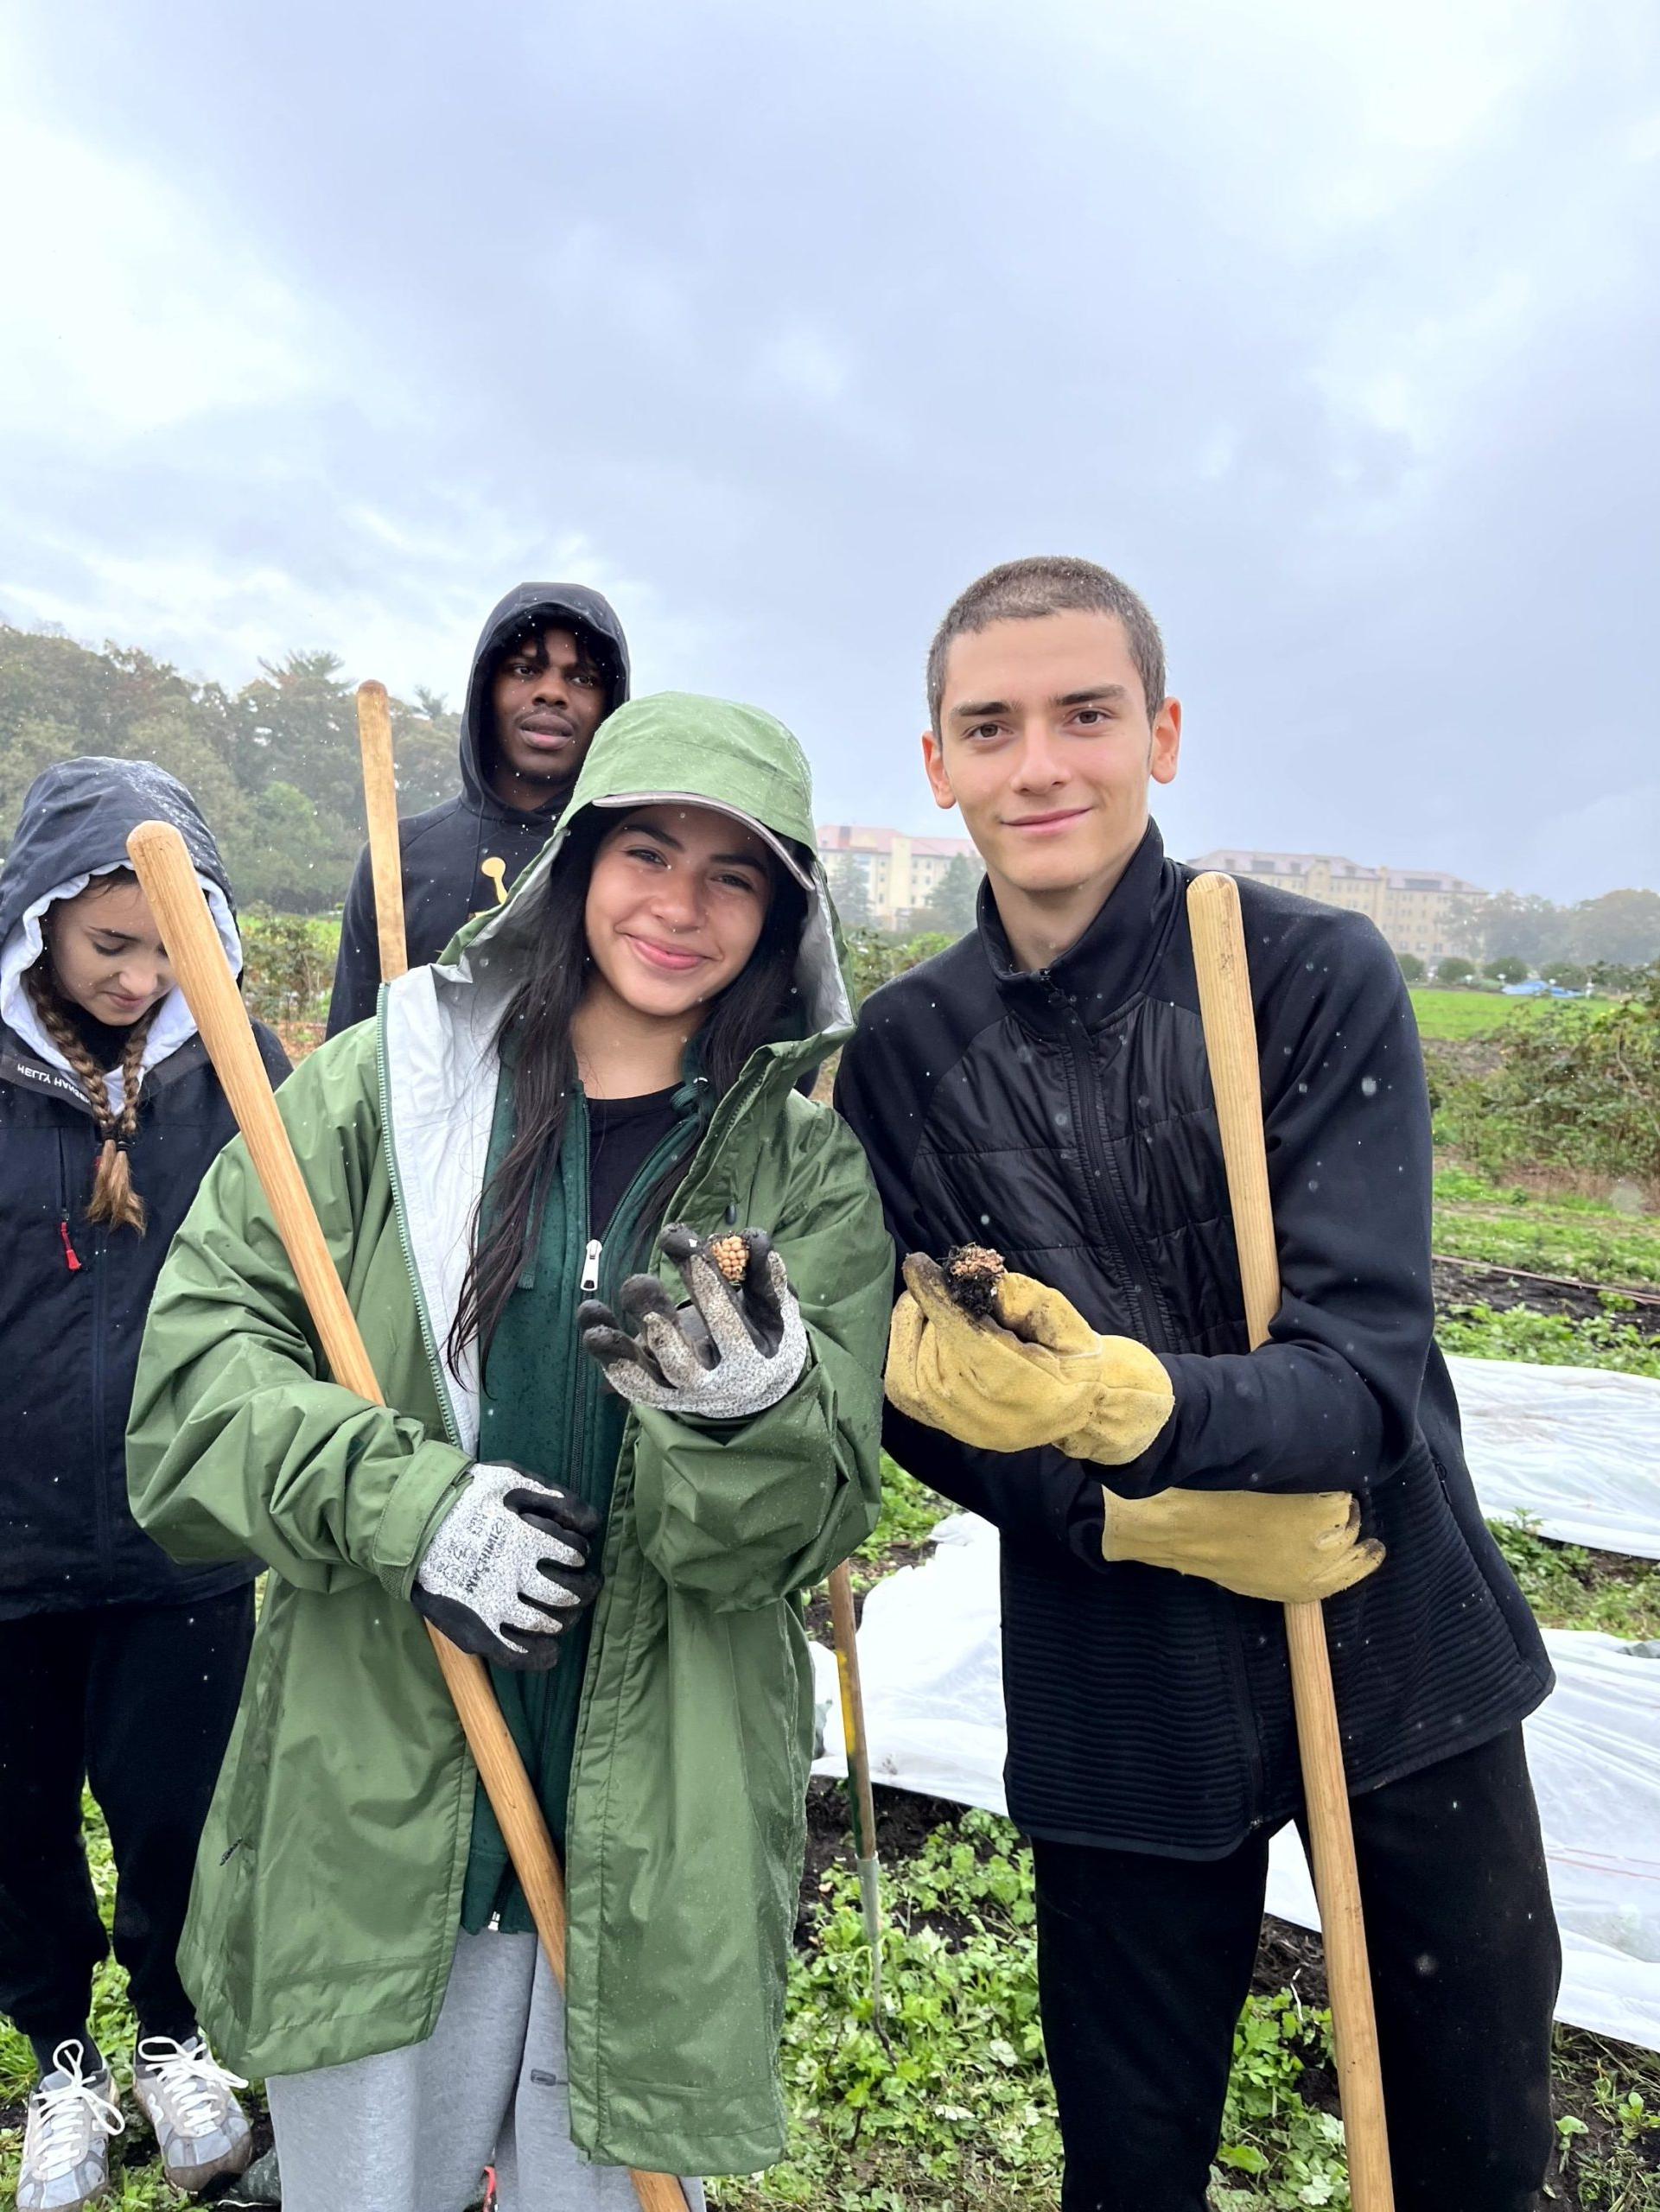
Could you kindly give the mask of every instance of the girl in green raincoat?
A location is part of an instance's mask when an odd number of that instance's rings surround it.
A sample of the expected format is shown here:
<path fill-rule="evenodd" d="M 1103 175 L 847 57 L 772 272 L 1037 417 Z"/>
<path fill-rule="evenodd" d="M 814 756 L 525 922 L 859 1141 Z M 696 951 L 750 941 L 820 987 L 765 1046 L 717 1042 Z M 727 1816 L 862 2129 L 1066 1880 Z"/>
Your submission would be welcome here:
<path fill-rule="evenodd" d="M 781 2156 L 785 2124 L 776 2072 L 813 1725 L 809 1653 L 794 1596 L 852 1550 L 874 1524 L 892 1252 L 859 1147 L 799 1084 L 850 1024 L 830 906 L 816 862 L 807 765 L 787 730 L 752 709 L 671 695 L 630 703 L 601 727 L 558 833 L 503 906 L 383 993 L 378 1017 L 325 1045 L 284 1086 L 279 1103 L 388 1403 L 373 1407 L 332 1382 L 242 1145 L 221 1157 L 173 1248 L 151 1307 L 128 1445 L 138 1519 L 180 1560 L 252 1551 L 272 1570 L 245 1691 L 204 1840 L 180 1963 L 205 2029 L 228 2062 L 267 2076 L 289 2212 L 458 2212 L 491 2160 L 508 2212 L 576 2212 L 635 2202 L 623 2166 L 690 2174 L 754 2171 Z M 438 1674 L 422 1617 L 484 1656 L 565 1863 L 571 1923 L 563 2005 Z"/>

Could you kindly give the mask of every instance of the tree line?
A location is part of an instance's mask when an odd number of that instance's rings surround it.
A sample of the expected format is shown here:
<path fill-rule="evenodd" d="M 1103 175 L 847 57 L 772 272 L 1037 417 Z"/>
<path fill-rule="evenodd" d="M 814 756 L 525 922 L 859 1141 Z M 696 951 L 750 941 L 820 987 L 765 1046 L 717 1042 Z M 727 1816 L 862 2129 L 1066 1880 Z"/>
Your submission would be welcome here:
<path fill-rule="evenodd" d="M 1523 970 L 1562 981 L 1557 971 L 1569 968 L 1583 974 L 1642 969 L 1660 959 L 1660 892 L 1625 887 L 1569 906 L 1558 906 L 1544 897 L 1504 891 L 1467 905 L 1454 930 L 1464 952 L 1479 963 L 1523 963 Z"/>
<path fill-rule="evenodd" d="M 365 832 L 353 688 L 333 654 L 293 652 L 237 691 L 191 680 L 138 649 L 108 644 L 99 652 L 52 630 L 27 631 L 0 623 L 0 853 L 4 851 L 30 782 L 54 761 L 89 753 L 155 760 L 190 788 L 217 837 L 239 901 L 304 915 L 340 906 Z M 401 811 L 419 811 L 456 789 L 459 719 L 436 694 L 421 690 L 414 702 L 391 702 Z"/>
<path fill-rule="evenodd" d="M 191 789 L 217 836 L 240 900 L 302 915 L 339 907 L 365 835 L 353 686 L 333 653 L 293 652 L 238 690 L 192 680 L 137 648 L 109 644 L 97 652 L 51 628 L 30 631 L 0 623 L 0 853 L 3 850 L 30 781 L 53 761 L 92 753 L 156 760 Z M 1571 906 L 1507 891 L 1468 906 L 1456 929 L 1472 963 L 1522 961 L 1526 972 L 1616 976 L 1660 960 L 1660 892 L 1622 888 Z M 414 700 L 391 702 L 401 812 L 417 812 L 456 790 L 459 717 L 439 695 L 418 688 Z M 957 937 L 970 927 L 981 872 L 976 861 L 956 859 L 908 932 Z M 831 864 L 832 886 L 849 931 L 864 931 L 871 923 L 868 890 L 856 868 Z"/>

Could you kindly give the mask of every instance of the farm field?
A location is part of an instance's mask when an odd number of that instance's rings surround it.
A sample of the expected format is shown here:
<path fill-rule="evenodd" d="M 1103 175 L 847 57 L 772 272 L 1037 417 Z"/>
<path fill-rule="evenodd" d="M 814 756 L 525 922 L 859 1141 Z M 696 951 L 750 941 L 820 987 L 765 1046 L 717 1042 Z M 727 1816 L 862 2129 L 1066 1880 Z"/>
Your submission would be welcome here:
<path fill-rule="evenodd" d="M 716 2212 L 1043 2212 L 1059 2199 L 1059 2145 L 1038 2021 L 1029 1857 L 1012 1827 L 989 1815 L 894 1791 L 877 1791 L 887 1917 L 887 2044 L 875 2035 L 843 1791 L 815 1781 L 784 2056 L 793 2133 L 788 2161 L 766 2177 L 716 2180 L 709 2192 Z M 1479 1173 L 1448 1158 L 1436 1174 L 1434 1247 L 1441 1339 L 1447 1349 L 1479 1357 L 1594 1366 L 1660 1377 L 1660 1218 L 1622 1186 L 1620 1205 Z M 1235 2073 L 1213 2192 L 1216 2212 L 1347 2204 L 1318 1938 L 1270 1920 L 1237 2038 Z M 1563 2028 L 1556 2037 L 1557 2155 L 1550 2201 L 1571 2212 L 1660 2212 L 1660 2056 Z M 1660 1638 L 1660 1565 L 1550 1541 L 1526 1525 L 1501 1529 L 1500 1545 L 1542 1622 L 1635 1640 Z M 251 929 L 250 996 L 302 1053 L 319 1039 L 338 925 L 277 918 Z M 881 1522 L 854 1561 L 856 1592 L 921 1556 L 945 1503 L 890 1463 Z M 1456 1054 L 1483 1031 L 1536 1019 L 1538 1002 L 1433 989 L 1413 994 L 1427 1039 Z M 0 2202 L 13 2188 L 29 2056 L 21 2037 L 0 2027 Z M 133 2212 L 176 2205 L 137 2125 L 117 2143 L 114 2207 Z M 93 2026 L 124 2063 L 133 2031 L 121 1974 L 110 1965 L 100 1974 Z M 89 1839 L 99 1902 L 109 1918 L 114 1879 L 101 1821 L 89 1801 Z M 810 1627 L 827 1637 L 822 1596 L 809 1611 Z"/>
<path fill-rule="evenodd" d="M 1595 1019 L 1609 1001 L 1510 998 L 1493 989 L 1412 987 L 1410 993 L 1421 1035 L 1428 1039 L 1459 1040 L 1534 1019 L 1545 1007 L 1568 1007 L 1582 1017 Z"/>

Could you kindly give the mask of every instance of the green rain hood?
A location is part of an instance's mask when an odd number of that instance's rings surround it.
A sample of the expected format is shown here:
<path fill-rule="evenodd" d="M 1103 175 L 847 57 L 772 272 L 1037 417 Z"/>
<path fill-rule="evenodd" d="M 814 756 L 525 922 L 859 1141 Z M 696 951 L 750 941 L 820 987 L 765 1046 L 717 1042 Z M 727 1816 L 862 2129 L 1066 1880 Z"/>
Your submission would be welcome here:
<path fill-rule="evenodd" d="M 812 852 L 807 765 L 787 730 L 754 709 L 671 694 L 631 702 L 601 728 L 558 834 L 499 910 L 467 925 L 437 963 L 385 988 L 378 1018 L 326 1044 L 286 1083 L 277 1099 L 388 1403 L 377 1408 L 332 1383 L 240 1140 L 213 1168 L 164 1267 L 147 1328 L 129 1435 L 130 1490 L 140 1523 L 181 1560 L 254 1552 L 272 1571 L 238 1719 L 201 1845 L 180 1966 L 205 2028 L 224 2059 L 253 2074 L 298 2072 L 407 2045 L 432 2031 L 456 1936 L 475 1777 L 410 1591 L 424 1547 L 463 1484 L 478 1430 L 476 1365 L 440 1363 L 466 1266 L 496 1094 L 495 1032 L 538 922 L 537 893 L 584 808 L 646 797 L 716 804 Z M 831 906 L 817 869 L 797 971 L 802 1037 L 756 1052 L 711 1116 L 669 1213 L 709 1234 L 731 1220 L 772 1229 L 809 1325 L 810 1362 L 788 1396 L 740 1428 L 712 1432 L 650 1410 L 630 1413 L 619 1460 L 568 1804 L 568 2059 L 573 2135 L 596 2161 L 685 2173 L 755 2171 L 781 2156 L 785 2126 L 775 2063 L 802 1850 L 813 1700 L 807 1646 L 792 1593 L 820 1580 L 874 1525 L 891 1252 L 862 1154 L 842 1123 L 793 1087 L 849 1026 Z"/>

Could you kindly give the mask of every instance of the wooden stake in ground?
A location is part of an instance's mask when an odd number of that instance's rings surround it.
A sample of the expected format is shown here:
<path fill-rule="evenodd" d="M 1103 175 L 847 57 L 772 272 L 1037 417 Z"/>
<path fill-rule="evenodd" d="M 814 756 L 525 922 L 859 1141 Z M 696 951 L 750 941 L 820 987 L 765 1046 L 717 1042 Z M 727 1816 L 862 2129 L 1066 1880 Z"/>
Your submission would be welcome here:
<path fill-rule="evenodd" d="M 1286 1625 L 1314 1879 L 1321 1916 L 1353 2212 L 1392 2212 L 1394 2202 L 1377 2030 L 1345 1777 L 1321 1606 L 1310 1601 L 1286 1605 Z M 1237 887 L 1231 877 L 1212 872 L 1193 880 L 1187 899 L 1204 1031 L 1223 1144 L 1251 1350 L 1264 1343 L 1282 1298 L 1263 1132 L 1259 1058 Z"/>
<path fill-rule="evenodd" d="M 882 1990 L 882 1924 L 876 1827 L 857 1650 L 855 1605 L 849 1567 L 844 1560 L 830 1572 L 829 1590 L 848 1768 L 848 1791 L 852 1818 L 863 1923 L 870 1955 L 873 2026 L 886 2044 Z"/>
<path fill-rule="evenodd" d="M 140 823 L 128 840 L 128 851 L 170 957 L 171 965 L 237 1121 L 335 1381 L 374 1404 L 385 1402 L 258 1054 L 250 1023 L 183 840 L 171 824 Z M 563 1886 L 550 1836 L 480 1658 L 463 1653 L 429 1627 L 438 1662 L 550 1964 L 563 1986 L 566 1918 Z M 684 2192 L 674 2177 L 634 2171 L 631 2176 L 643 2212 L 687 2212 Z"/>

